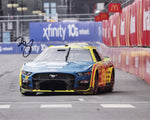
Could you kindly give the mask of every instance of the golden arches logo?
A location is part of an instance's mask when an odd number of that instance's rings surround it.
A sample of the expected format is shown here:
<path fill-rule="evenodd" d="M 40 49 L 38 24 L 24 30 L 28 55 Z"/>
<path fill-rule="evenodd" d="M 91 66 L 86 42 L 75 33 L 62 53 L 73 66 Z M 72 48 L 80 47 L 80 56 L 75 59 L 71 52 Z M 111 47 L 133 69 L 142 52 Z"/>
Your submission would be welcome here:
<path fill-rule="evenodd" d="M 111 7 L 111 11 L 119 11 L 119 6 L 117 5 L 112 5 Z"/>
<path fill-rule="evenodd" d="M 100 17 L 98 15 L 97 20 L 100 20 Z"/>
<path fill-rule="evenodd" d="M 102 14 L 101 19 L 106 19 L 107 17 L 107 15 L 106 14 Z"/>
<path fill-rule="evenodd" d="M 110 3 L 109 6 L 109 12 L 121 12 L 121 4 L 119 3 Z"/>
<path fill-rule="evenodd" d="M 104 20 L 108 19 L 109 16 L 108 13 L 100 13 L 100 17 L 103 21 Z"/>
<path fill-rule="evenodd" d="M 100 16 L 95 16 L 95 21 L 100 21 Z"/>

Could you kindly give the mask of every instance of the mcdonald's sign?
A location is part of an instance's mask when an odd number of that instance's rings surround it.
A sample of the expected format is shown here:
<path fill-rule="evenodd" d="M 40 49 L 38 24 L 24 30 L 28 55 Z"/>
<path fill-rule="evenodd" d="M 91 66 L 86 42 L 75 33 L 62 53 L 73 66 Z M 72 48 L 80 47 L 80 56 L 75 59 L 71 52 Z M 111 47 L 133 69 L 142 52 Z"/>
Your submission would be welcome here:
<path fill-rule="evenodd" d="M 99 13 L 100 18 L 101 22 L 103 20 L 108 20 L 109 18 L 109 14 L 107 13 Z"/>
<path fill-rule="evenodd" d="M 121 12 L 121 4 L 119 3 L 109 3 L 108 7 L 108 11 L 111 12 Z"/>
<path fill-rule="evenodd" d="M 95 16 L 95 21 L 97 22 L 101 21 L 100 16 Z"/>

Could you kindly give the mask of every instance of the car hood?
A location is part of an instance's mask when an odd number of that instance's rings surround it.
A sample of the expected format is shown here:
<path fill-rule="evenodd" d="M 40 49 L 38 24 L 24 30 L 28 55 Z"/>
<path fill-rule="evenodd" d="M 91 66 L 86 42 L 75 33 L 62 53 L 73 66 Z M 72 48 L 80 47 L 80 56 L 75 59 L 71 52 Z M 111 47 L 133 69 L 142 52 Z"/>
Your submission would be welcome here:
<path fill-rule="evenodd" d="M 60 72 L 65 73 L 65 72 L 69 73 L 73 73 L 80 72 L 88 71 L 92 70 L 92 65 L 93 67 L 94 62 L 28 62 L 30 63 L 25 63 L 23 69 L 23 70 L 28 71 L 35 73 L 46 72 Z"/>

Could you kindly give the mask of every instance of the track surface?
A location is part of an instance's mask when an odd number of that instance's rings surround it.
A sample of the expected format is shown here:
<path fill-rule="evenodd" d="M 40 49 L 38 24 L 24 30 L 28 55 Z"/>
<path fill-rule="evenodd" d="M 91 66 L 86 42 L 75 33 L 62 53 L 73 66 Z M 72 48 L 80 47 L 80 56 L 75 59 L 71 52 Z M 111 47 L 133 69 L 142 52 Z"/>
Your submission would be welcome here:
<path fill-rule="evenodd" d="M 19 91 L 19 72 L 21 67 L 24 62 L 33 60 L 36 55 L 32 55 L 27 58 L 24 58 L 20 55 L 0 55 L 0 120 L 150 120 L 150 86 L 141 79 L 128 73 L 126 73 L 120 70 L 116 69 L 116 79 L 114 91 L 111 93 L 104 93 L 97 95 L 80 95 L 68 94 L 70 95 L 64 94 L 40 94 L 36 96 L 22 96 Z"/>

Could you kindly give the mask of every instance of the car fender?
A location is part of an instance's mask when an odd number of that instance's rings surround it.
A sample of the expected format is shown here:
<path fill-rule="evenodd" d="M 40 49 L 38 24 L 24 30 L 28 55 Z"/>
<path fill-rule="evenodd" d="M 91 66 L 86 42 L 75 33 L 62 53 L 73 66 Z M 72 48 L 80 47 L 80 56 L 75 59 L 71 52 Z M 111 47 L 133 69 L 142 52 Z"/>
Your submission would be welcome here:
<path fill-rule="evenodd" d="M 90 88 L 93 88 L 94 87 L 95 79 L 96 71 L 98 71 L 98 87 L 104 86 L 108 83 L 111 83 L 111 78 L 112 72 L 114 68 L 115 67 L 111 66 L 112 65 L 105 62 L 98 62 L 94 64 L 92 70 L 91 79 Z"/>

